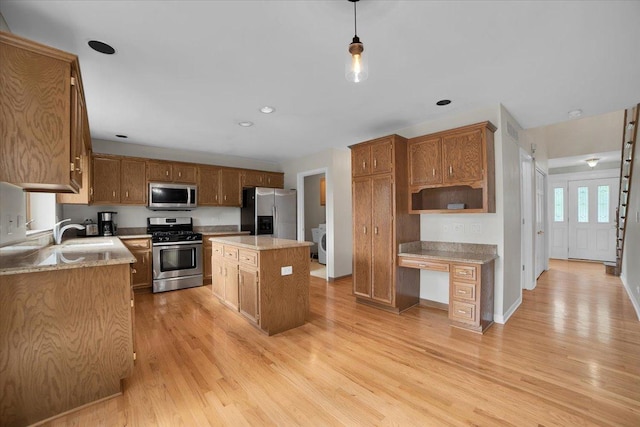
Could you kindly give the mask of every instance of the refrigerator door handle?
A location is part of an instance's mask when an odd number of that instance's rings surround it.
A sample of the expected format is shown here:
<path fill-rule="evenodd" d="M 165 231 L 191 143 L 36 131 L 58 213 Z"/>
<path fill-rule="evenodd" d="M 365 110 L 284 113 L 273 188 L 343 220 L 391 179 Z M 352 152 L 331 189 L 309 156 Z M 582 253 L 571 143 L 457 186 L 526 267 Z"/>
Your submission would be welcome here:
<path fill-rule="evenodd" d="M 273 237 L 278 237 L 278 226 L 277 209 L 275 205 L 275 203 L 273 207 L 272 206 L 273 216 Z"/>

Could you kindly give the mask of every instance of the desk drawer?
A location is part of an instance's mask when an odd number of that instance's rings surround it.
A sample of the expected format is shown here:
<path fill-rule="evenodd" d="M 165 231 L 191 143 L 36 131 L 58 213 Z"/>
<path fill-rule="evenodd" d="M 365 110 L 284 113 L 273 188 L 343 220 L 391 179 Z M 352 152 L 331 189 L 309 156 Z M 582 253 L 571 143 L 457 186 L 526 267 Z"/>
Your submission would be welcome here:
<path fill-rule="evenodd" d="M 455 265 L 455 263 L 452 267 L 453 271 L 453 279 L 462 279 L 467 280 L 476 281 L 477 277 L 477 271 L 478 267 L 471 265 Z"/>
<path fill-rule="evenodd" d="M 253 266 L 257 266 L 258 264 L 258 256 L 257 252 L 246 250 L 240 250 L 239 253 L 239 261 L 242 263 Z"/>
<path fill-rule="evenodd" d="M 468 323 L 477 323 L 476 314 L 476 306 L 473 304 L 458 301 L 454 300 L 455 301 L 450 301 L 450 310 L 449 315 L 450 319 L 457 321 Z"/>
<path fill-rule="evenodd" d="M 463 300 L 471 302 L 476 302 L 476 285 L 468 283 L 458 282 L 453 281 L 452 284 L 452 297 L 459 300 Z"/>
<path fill-rule="evenodd" d="M 423 258 L 415 257 L 407 257 L 403 256 L 399 257 L 398 266 L 403 267 L 430 270 L 436 271 L 449 272 L 449 264 L 441 262 L 427 260 Z"/>
<path fill-rule="evenodd" d="M 224 258 L 238 260 L 238 249 L 234 247 L 229 247 L 225 246 L 224 249 Z"/>

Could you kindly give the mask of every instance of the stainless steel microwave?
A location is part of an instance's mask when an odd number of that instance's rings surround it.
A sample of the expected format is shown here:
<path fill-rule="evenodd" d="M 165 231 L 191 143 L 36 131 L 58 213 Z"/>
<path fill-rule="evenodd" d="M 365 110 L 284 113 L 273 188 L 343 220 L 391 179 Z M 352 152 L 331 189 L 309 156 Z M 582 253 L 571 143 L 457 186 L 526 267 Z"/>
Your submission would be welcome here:
<path fill-rule="evenodd" d="M 195 185 L 183 184 L 161 183 L 149 183 L 148 204 L 148 208 L 152 210 L 190 210 L 197 207 L 197 188 Z"/>

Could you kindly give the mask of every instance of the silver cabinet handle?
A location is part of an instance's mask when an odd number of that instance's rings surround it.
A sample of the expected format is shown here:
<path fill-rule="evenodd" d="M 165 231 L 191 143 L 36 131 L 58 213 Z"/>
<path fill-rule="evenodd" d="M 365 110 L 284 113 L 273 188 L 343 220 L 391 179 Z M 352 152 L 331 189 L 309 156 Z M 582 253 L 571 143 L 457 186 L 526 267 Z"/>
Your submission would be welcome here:
<path fill-rule="evenodd" d="M 432 171 L 432 176 L 435 176 L 435 168 L 433 168 Z"/>
<path fill-rule="evenodd" d="M 453 170 L 451 165 L 450 164 L 449 170 L 449 174 L 451 175 L 453 174 Z"/>
<path fill-rule="evenodd" d="M 374 229 L 374 232 L 377 236 L 378 234 L 378 229 L 377 225 Z"/>
<path fill-rule="evenodd" d="M 363 228 L 363 232 L 366 236 L 367 233 L 367 229 L 366 226 L 364 227 Z"/>
<path fill-rule="evenodd" d="M 377 168 L 377 159 L 374 158 L 373 164 L 374 168 Z"/>

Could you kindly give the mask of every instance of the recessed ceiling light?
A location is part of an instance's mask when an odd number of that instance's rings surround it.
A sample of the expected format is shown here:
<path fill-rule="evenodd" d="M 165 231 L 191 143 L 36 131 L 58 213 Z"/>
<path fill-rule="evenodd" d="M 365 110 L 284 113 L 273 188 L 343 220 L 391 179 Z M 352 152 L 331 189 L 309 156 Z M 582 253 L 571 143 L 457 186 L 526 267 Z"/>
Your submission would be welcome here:
<path fill-rule="evenodd" d="M 260 111 L 265 114 L 269 114 L 275 112 L 275 108 L 270 106 L 262 106 L 264 107 L 260 108 Z"/>
<path fill-rule="evenodd" d="M 125 139 L 129 137 L 127 135 L 119 134 L 114 135 L 119 138 L 122 138 Z"/>
<path fill-rule="evenodd" d="M 249 121 L 242 121 L 238 123 L 239 126 L 244 127 L 249 127 L 253 126 L 253 122 Z"/>
<path fill-rule="evenodd" d="M 444 99 L 437 102 L 436 101 L 436 105 L 441 106 L 445 106 L 450 104 L 452 100 Z"/>
<path fill-rule="evenodd" d="M 582 114 L 582 110 L 580 109 L 576 109 L 568 112 L 569 117 L 572 118 L 576 118 L 581 116 Z"/>
<path fill-rule="evenodd" d="M 111 46 L 103 42 L 95 40 L 92 40 L 88 42 L 88 44 L 92 49 L 100 53 L 110 55 L 115 53 L 115 49 Z"/>

